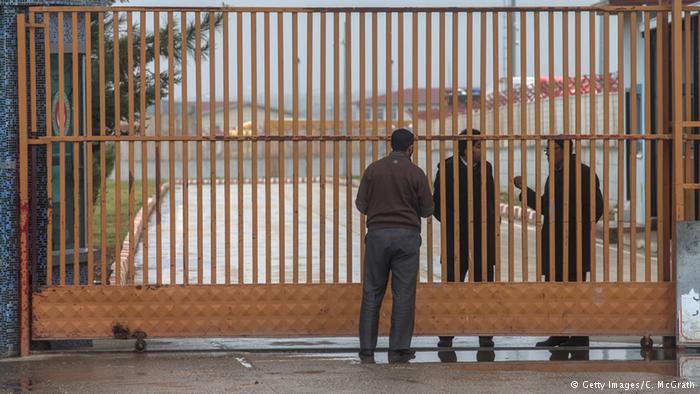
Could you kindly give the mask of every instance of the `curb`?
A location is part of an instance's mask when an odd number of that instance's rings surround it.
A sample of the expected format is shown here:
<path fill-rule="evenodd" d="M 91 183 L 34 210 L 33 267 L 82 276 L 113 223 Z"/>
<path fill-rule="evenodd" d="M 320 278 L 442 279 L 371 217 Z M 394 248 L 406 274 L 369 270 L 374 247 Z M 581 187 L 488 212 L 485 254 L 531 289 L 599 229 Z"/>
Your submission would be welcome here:
<path fill-rule="evenodd" d="M 116 259 L 111 268 L 112 272 L 109 279 L 110 283 L 114 283 L 118 279 L 117 284 L 124 284 L 128 282 L 129 274 L 129 260 L 131 249 L 128 235 L 126 236 L 122 244 L 122 245 L 118 263 Z M 156 204 L 156 197 L 154 196 L 148 198 L 146 209 L 147 211 L 144 218 L 144 207 L 142 206 L 136 214 L 134 220 L 134 248 L 140 242 L 143 230 L 144 223 L 146 223 L 155 210 Z M 170 184 L 166 183 L 161 186 L 160 194 L 161 198 L 167 192 Z M 121 270 L 120 278 L 116 278 L 115 264 L 119 263 Z"/>
<path fill-rule="evenodd" d="M 521 206 L 513 206 L 513 216 L 515 220 L 522 221 L 523 214 L 523 210 Z M 527 207 L 526 212 L 527 222 L 534 222 L 537 217 L 536 211 Z M 502 217 L 508 217 L 510 205 L 501 202 L 500 207 L 500 212 Z"/>

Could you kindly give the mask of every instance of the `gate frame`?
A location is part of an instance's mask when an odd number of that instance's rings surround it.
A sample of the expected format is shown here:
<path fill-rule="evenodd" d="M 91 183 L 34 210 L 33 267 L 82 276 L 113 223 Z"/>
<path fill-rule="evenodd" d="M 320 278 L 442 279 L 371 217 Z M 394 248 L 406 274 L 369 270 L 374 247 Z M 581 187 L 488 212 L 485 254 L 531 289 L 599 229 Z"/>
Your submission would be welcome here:
<path fill-rule="evenodd" d="M 20 356 L 29 355 L 31 313 L 30 309 L 29 260 L 29 139 L 27 116 L 27 29 L 44 27 L 25 20 L 26 14 L 17 14 L 17 27 L 19 122 L 19 162 L 20 290 Z M 673 145 L 673 192 L 672 196 L 673 222 L 683 220 L 685 200 L 683 190 L 698 187 L 684 183 L 683 170 L 683 128 L 698 122 L 688 122 L 683 119 L 682 102 L 682 50 L 681 46 L 682 0 L 673 0 L 672 10 L 673 36 L 673 132 L 671 140 Z M 458 309 L 472 305 L 479 283 L 468 286 L 458 285 L 420 283 L 419 287 L 418 316 L 422 313 L 432 314 L 432 319 L 421 320 L 427 325 L 423 327 L 420 319 L 417 323 L 417 332 L 425 334 L 436 334 L 445 331 L 483 334 L 492 333 L 505 334 L 518 332 L 519 327 L 501 330 L 458 330 L 458 326 L 465 322 L 459 319 L 448 320 L 443 320 L 446 316 L 454 318 L 454 314 L 441 315 L 429 305 L 421 305 L 420 294 L 427 292 L 440 299 L 464 300 Z M 663 292 L 674 292 L 674 283 L 671 277 L 671 282 L 649 283 L 568 283 L 564 284 L 546 283 L 489 283 L 488 286 L 502 287 L 501 297 L 492 298 L 494 305 L 516 296 L 526 294 L 542 295 L 560 286 L 573 289 L 585 290 L 600 294 L 613 294 L 619 288 L 630 294 L 646 292 L 655 287 L 662 287 Z M 185 291 L 187 287 L 172 285 L 160 289 L 156 286 L 102 286 L 98 287 L 76 286 L 57 286 L 35 293 L 37 304 L 57 297 L 64 306 L 71 305 L 71 294 L 89 290 L 140 297 L 145 296 L 147 303 L 149 298 L 168 297 L 170 292 Z M 658 331 L 630 331 L 632 327 L 624 327 L 625 333 L 672 335 L 675 331 L 675 309 L 668 305 L 656 317 L 645 311 L 643 315 L 648 318 L 659 319 Z M 328 289 L 322 289 L 323 285 L 302 285 L 280 284 L 278 288 L 283 295 L 286 289 L 303 286 L 322 300 L 328 300 Z M 554 329 L 538 331 L 535 335 L 548 334 L 579 333 L 565 328 L 573 321 L 562 319 L 561 325 Z M 80 306 L 72 302 L 73 308 L 61 309 L 62 317 L 67 320 L 86 312 Z M 102 327 L 84 334 L 77 332 L 74 338 L 92 338 L 109 336 Z M 358 292 L 360 284 L 349 284 L 342 293 Z M 225 290 L 234 294 L 240 288 L 251 289 L 256 285 L 239 285 Z M 599 306 L 609 307 L 608 302 L 616 302 L 621 299 L 608 299 L 603 295 Z M 262 293 L 269 292 L 270 285 L 260 285 Z M 231 331 L 210 332 L 210 334 L 231 334 Z M 385 316 L 389 307 L 387 302 L 382 309 Z M 327 310 L 320 308 L 316 315 L 323 315 Z M 346 285 L 332 284 L 331 288 L 346 287 Z M 194 292 L 199 291 L 197 286 L 187 286 Z M 670 263 L 675 265 L 675 249 Z M 673 235 L 675 239 L 675 226 L 671 225 Z M 311 329 L 298 334 L 313 333 Z M 52 304 L 48 302 L 43 306 L 51 308 Z M 557 296 L 557 292 L 551 292 L 549 296 Z M 51 335 L 37 339 L 51 339 Z M 670 297 L 670 302 L 675 302 L 675 297 Z M 356 299 L 348 297 L 356 305 Z M 439 324 L 448 324 L 447 329 Z"/>

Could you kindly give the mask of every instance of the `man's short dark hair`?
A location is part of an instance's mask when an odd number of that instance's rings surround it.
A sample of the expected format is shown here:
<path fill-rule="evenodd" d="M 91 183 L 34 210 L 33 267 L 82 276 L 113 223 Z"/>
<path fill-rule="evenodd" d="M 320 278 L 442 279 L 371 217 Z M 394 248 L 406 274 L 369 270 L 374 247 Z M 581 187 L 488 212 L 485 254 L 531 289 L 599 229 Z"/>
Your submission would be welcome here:
<path fill-rule="evenodd" d="M 410 130 L 403 128 L 398 129 L 394 130 L 391 136 L 391 146 L 394 151 L 406 152 L 410 146 L 414 144 L 414 135 Z"/>
<path fill-rule="evenodd" d="M 569 142 L 570 151 L 573 151 L 575 148 L 575 140 L 568 138 L 564 138 L 566 139 L 558 139 L 554 140 L 554 143 L 560 147 L 562 149 L 564 149 L 565 145 L 565 142 Z"/>
<path fill-rule="evenodd" d="M 467 147 L 467 140 L 459 140 L 458 143 L 458 147 L 459 153 L 460 155 L 464 153 L 464 151 Z M 480 131 L 477 129 L 472 129 L 471 135 L 480 135 Z M 468 129 L 464 129 L 458 134 L 461 135 L 467 135 L 468 131 Z"/>

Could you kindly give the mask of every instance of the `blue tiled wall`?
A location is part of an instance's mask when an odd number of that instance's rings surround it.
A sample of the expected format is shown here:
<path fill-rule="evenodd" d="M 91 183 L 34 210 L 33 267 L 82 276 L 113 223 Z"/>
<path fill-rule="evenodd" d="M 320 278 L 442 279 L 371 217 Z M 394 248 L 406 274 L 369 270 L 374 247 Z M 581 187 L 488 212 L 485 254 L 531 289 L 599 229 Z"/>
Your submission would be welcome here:
<path fill-rule="evenodd" d="M 18 248 L 18 205 L 19 201 L 18 186 L 18 156 L 17 49 L 16 15 L 25 11 L 29 5 L 94 5 L 105 4 L 105 1 L 80 1 L 4 0 L 0 6 L 0 89 L 0 357 L 16 355 L 18 351 L 19 315 L 18 267 L 19 263 Z M 36 235 L 36 239 L 31 239 L 33 267 L 32 280 L 34 285 L 45 283 L 46 271 L 46 240 L 47 200 L 45 187 L 38 187 L 31 194 L 36 204 L 35 220 L 29 222 L 36 231 L 29 232 Z M 36 35 L 37 117 L 37 127 L 40 135 L 45 129 L 44 49 L 43 42 L 43 31 L 37 28 Z M 29 184 L 46 185 L 46 151 L 37 147 L 36 162 L 29 165 L 33 176 Z"/>

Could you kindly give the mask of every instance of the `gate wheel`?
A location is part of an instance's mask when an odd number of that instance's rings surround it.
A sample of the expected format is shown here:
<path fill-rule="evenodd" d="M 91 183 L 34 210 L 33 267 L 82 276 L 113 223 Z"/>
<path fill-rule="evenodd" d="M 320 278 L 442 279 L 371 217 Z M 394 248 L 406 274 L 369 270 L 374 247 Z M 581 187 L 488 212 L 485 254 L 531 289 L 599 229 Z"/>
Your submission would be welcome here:
<path fill-rule="evenodd" d="M 133 337 L 136 338 L 135 347 L 135 351 L 139 353 L 140 353 L 146 350 L 147 346 L 145 339 L 148 335 L 144 332 L 142 331 L 138 331 L 134 333 Z"/>
<path fill-rule="evenodd" d="M 146 350 L 147 346 L 146 341 L 143 339 L 140 338 L 136 340 L 135 345 L 135 351 L 139 353 L 143 352 Z"/>
<path fill-rule="evenodd" d="M 645 336 L 641 338 L 640 342 L 640 346 L 644 349 L 651 349 L 653 346 L 653 341 L 651 337 L 652 336 Z"/>

